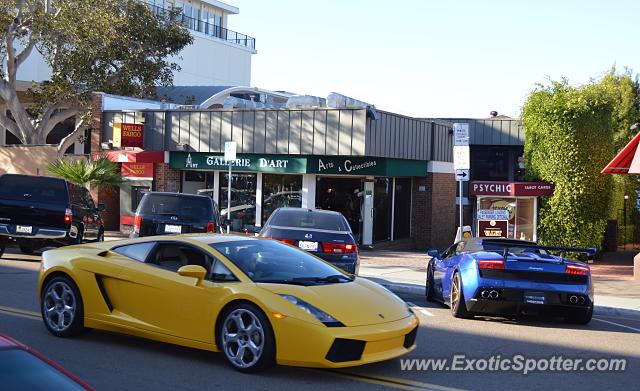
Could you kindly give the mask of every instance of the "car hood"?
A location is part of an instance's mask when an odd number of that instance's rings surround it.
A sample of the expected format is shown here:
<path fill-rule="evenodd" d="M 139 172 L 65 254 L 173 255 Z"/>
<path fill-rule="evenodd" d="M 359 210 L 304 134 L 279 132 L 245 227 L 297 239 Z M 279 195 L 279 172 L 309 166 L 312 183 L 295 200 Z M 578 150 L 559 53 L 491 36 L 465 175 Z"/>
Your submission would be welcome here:
<path fill-rule="evenodd" d="M 259 286 L 274 293 L 292 295 L 318 308 L 332 316 L 347 326 L 359 326 L 379 324 L 390 322 L 405 318 L 410 315 L 406 303 L 386 289 L 375 283 L 362 278 L 356 278 L 353 282 L 306 286 L 265 283 L 258 283 Z"/>

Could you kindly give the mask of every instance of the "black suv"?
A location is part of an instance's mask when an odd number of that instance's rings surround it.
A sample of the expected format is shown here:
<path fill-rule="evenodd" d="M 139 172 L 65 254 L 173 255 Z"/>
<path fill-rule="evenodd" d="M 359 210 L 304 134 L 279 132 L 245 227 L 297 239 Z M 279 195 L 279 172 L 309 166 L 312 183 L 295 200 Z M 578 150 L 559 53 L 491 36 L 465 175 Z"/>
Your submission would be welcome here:
<path fill-rule="evenodd" d="M 90 194 L 87 189 L 59 178 L 11 174 L 0 175 L 0 256 L 8 244 L 17 243 L 23 253 L 31 253 L 35 250 L 47 246 L 56 246 L 81 243 L 87 239 L 102 241 L 104 237 L 104 227 L 99 212 L 105 209 L 103 203 L 96 207 Z"/>
<path fill-rule="evenodd" d="M 214 201 L 207 196 L 165 192 L 148 192 L 143 195 L 135 214 L 133 231 L 129 237 L 138 237 L 169 234 L 198 233 L 221 233 L 221 227 L 220 216 Z"/>

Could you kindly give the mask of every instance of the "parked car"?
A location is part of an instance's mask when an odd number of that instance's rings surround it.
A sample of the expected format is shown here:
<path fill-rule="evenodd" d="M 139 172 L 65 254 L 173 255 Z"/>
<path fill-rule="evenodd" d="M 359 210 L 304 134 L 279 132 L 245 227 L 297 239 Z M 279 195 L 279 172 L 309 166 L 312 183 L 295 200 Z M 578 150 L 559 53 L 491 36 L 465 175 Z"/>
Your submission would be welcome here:
<path fill-rule="evenodd" d="M 277 364 L 333 368 L 354 366 L 396 358 L 415 349 L 419 320 L 406 303 L 388 290 L 369 280 L 347 274 L 302 250 L 276 241 L 242 235 L 219 235 L 194 234 L 140 238 L 84 245 L 81 252 L 73 246 L 44 252 L 38 285 L 42 317 L 47 330 L 57 337 L 69 337 L 82 333 L 85 328 L 108 330 L 210 351 L 220 351 L 231 367 L 243 372 L 255 372 Z"/>
<path fill-rule="evenodd" d="M 307 209 L 284 207 L 275 210 L 271 215 L 260 232 L 259 236 L 278 240 L 307 251 L 327 261 L 351 274 L 357 274 L 359 269 L 359 258 L 358 247 L 349 225 L 344 216 L 340 212 L 316 209 Z"/>
<path fill-rule="evenodd" d="M 13 242 L 17 243 L 23 253 L 31 253 L 35 250 L 47 246 L 56 246 L 81 243 L 86 240 L 104 241 L 104 225 L 99 213 L 105 209 L 103 203 L 96 206 L 89 192 L 86 188 L 73 184 L 63 179 L 43 176 L 33 176 L 13 174 L 5 174 L 0 177 L 0 255 L 5 246 Z"/>
<path fill-rule="evenodd" d="M 589 266 L 582 262 L 565 258 L 566 253 L 582 253 L 587 257 L 595 255 L 596 249 L 584 249 L 541 246 L 533 242 L 518 240 L 482 238 L 467 238 L 453 245 L 440 254 L 437 250 L 429 250 L 428 254 L 432 257 L 427 266 L 426 291 L 427 301 L 438 301 L 448 304 L 454 317 L 466 318 L 478 315 L 511 317 L 529 313 L 557 315 L 572 323 L 585 324 L 591 320 L 594 304 L 594 293 Z M 561 255 L 552 255 L 553 251 Z"/>
<path fill-rule="evenodd" d="M 220 215 L 216 203 L 208 196 L 163 192 L 147 192 L 143 196 L 135 213 L 133 231 L 129 237 L 139 237 L 168 234 L 201 233 L 221 233 L 221 226 Z"/>
<path fill-rule="evenodd" d="M 0 388 L 4 391 L 20 391 L 24 390 L 39 391 L 58 390 L 62 391 L 81 390 L 92 390 L 91 387 L 57 364 L 40 353 L 9 337 L 0 333 Z"/>

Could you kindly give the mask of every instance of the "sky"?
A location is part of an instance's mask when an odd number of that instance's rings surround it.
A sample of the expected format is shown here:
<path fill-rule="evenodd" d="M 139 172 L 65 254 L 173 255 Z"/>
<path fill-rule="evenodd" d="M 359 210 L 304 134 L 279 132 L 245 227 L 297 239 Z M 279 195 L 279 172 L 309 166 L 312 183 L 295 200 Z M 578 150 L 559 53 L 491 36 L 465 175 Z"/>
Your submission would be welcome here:
<path fill-rule="evenodd" d="M 573 84 L 582 84 L 601 76 L 614 65 L 621 71 L 626 67 L 636 72 L 640 71 L 640 1 L 570 0 L 489 1 L 405 0 L 388 1 L 370 0 L 224 0 L 240 8 L 240 14 L 229 16 L 228 28 L 256 38 L 257 53 L 252 58 L 251 86 L 325 97 L 331 92 L 337 92 L 375 105 L 380 109 L 418 117 L 460 117 L 487 118 L 492 110 L 513 117 L 518 116 L 529 92 L 539 84 L 565 77 Z"/>

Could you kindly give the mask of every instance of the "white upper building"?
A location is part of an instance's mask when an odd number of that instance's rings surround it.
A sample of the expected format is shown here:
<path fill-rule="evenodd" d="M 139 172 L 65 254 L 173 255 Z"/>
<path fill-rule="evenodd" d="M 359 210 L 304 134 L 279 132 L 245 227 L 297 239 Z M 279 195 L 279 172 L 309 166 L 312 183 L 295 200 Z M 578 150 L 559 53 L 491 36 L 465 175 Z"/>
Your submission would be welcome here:
<path fill-rule="evenodd" d="M 181 59 L 173 59 L 182 69 L 174 74 L 174 85 L 202 85 L 249 86 L 251 73 L 251 55 L 257 53 L 254 38 L 238 32 L 232 31 L 226 28 L 229 15 L 239 14 L 239 8 L 216 0 L 141 0 L 147 4 L 154 13 L 161 13 L 173 7 L 183 9 L 182 23 L 188 28 L 194 39 L 193 44 L 186 47 L 180 54 Z M 27 82 L 33 81 L 41 82 L 50 78 L 50 70 L 36 50 L 21 67 L 18 73 L 18 79 Z"/>

